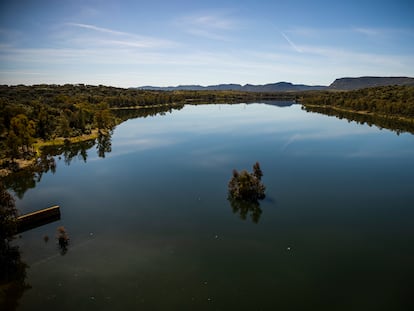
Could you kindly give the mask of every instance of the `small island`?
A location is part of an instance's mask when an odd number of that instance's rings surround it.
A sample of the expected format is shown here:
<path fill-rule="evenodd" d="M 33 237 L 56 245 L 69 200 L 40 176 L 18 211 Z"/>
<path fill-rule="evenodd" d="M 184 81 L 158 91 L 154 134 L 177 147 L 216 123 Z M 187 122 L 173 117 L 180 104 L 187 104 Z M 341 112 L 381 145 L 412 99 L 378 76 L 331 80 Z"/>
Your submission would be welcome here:
<path fill-rule="evenodd" d="M 245 170 L 238 172 L 237 170 L 233 170 L 233 176 L 230 181 L 228 185 L 229 195 L 229 199 L 234 200 L 240 200 L 253 203 L 265 198 L 265 187 L 261 181 L 263 174 L 258 161 L 253 166 L 253 172 L 251 173 Z"/>
<path fill-rule="evenodd" d="M 261 179 L 263 175 L 262 171 L 258 162 L 253 165 L 253 172 L 251 173 L 245 170 L 238 172 L 237 170 L 233 170 L 233 176 L 229 182 L 228 187 L 228 198 L 234 214 L 239 214 L 241 219 L 245 220 L 250 213 L 251 218 L 254 223 L 258 223 L 262 212 L 259 201 L 265 198 L 265 187 L 262 182 Z"/>

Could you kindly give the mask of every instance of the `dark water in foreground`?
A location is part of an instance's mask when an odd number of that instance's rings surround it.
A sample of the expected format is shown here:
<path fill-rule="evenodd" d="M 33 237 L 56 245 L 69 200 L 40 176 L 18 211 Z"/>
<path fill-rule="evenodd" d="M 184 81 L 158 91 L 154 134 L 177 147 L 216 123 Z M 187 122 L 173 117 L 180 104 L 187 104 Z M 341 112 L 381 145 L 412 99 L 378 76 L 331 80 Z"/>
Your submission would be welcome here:
<path fill-rule="evenodd" d="M 112 151 L 103 158 L 98 157 L 95 147 L 89 150 L 87 162 L 77 158 L 68 165 L 57 158 L 57 172 L 43 175 L 41 182 L 16 203 L 23 213 L 59 203 L 62 210 L 62 220 L 27 232 L 18 240 L 23 260 L 29 265 L 26 282 L 32 286 L 19 301 L 19 310 L 343 310 L 407 310 L 414 305 L 414 136 L 410 134 L 397 135 L 393 132 L 303 111 L 299 105 L 281 107 L 259 104 L 189 106 L 166 115 L 130 120 L 117 127 L 112 138 Z M 267 196 L 260 206 L 262 212 L 256 224 L 248 214 L 245 220 L 233 211 L 227 199 L 227 185 L 233 169 L 250 169 L 255 161 L 260 161 Z M 64 225 L 71 239 L 67 253 L 61 256 L 55 240 L 56 227 Z M 51 238 L 47 243 L 42 239 L 46 234 Z"/>

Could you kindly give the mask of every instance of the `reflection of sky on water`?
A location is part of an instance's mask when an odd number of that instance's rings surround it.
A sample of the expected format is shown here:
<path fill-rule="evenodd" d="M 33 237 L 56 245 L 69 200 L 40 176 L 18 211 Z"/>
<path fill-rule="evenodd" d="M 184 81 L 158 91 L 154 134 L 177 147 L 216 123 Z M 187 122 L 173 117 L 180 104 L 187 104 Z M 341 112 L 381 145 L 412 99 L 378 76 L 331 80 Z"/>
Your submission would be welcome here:
<path fill-rule="evenodd" d="M 70 183 L 80 178 L 94 185 L 92 191 L 100 190 L 106 192 L 105 187 L 111 187 L 111 180 L 118 179 L 122 182 L 128 182 L 129 175 L 137 174 L 144 176 L 153 170 L 155 175 L 164 170 L 178 175 L 175 184 L 189 176 L 196 181 L 193 170 L 199 168 L 199 174 L 204 174 L 204 169 L 208 169 L 212 172 L 226 172 L 234 169 L 250 168 L 253 162 L 260 161 L 267 170 L 274 170 L 277 177 L 282 171 L 288 180 L 294 176 L 304 179 L 299 170 L 307 170 L 309 166 L 318 167 L 346 159 L 352 160 L 365 159 L 401 159 L 403 164 L 414 157 L 414 142 L 412 134 L 402 134 L 398 136 L 392 132 L 329 117 L 303 111 L 300 104 L 282 108 L 275 106 L 259 104 L 239 104 L 237 105 L 214 105 L 186 106 L 181 110 L 153 117 L 133 119 L 123 123 L 115 129 L 112 139 L 112 151 L 106 155 L 106 159 L 99 158 L 94 147 L 88 151 L 88 157 L 86 165 L 82 160 L 74 159 L 70 166 L 63 165 L 63 160 L 58 160 L 57 174 Z M 49 173 L 42 176 L 42 181 L 36 189 L 36 196 L 47 198 L 56 197 L 55 204 L 66 191 L 66 184 L 54 183 L 55 176 Z M 24 200 L 18 203 L 26 206 L 34 204 Z M 181 172 L 173 172 L 172 168 L 181 168 Z M 345 166 L 346 162 L 338 165 L 339 169 Z M 264 177 L 271 180 L 272 173 Z M 142 180 L 133 181 L 142 185 Z M 348 171 L 340 171 L 346 176 Z M 148 187 L 148 182 L 141 186 Z M 284 167 L 278 167 L 283 163 Z M 31 196 L 30 191 L 26 195 Z"/>
<path fill-rule="evenodd" d="M 354 280 L 364 277 L 367 286 L 373 288 L 377 299 L 379 293 L 388 292 L 375 281 L 378 276 L 392 277 L 394 281 L 410 273 L 411 261 L 404 259 L 413 252 L 413 213 L 409 203 L 414 201 L 412 189 L 414 136 L 410 134 L 397 135 L 392 132 L 303 111 L 299 105 L 282 108 L 276 105 L 192 105 L 165 115 L 127 121 L 116 128 L 112 138 L 112 151 L 103 159 L 97 157 L 95 147 L 88 151 L 87 163 L 76 159 L 68 166 L 60 160 L 55 174 L 46 173 L 35 189 L 29 190 L 17 206 L 24 209 L 38 209 L 55 204 L 61 205 L 61 221 L 28 232 L 19 240 L 30 268 L 30 284 L 34 287 L 23 297 L 22 306 L 33 306 L 45 301 L 50 293 L 62 299 L 65 291 L 70 291 L 72 300 L 86 309 L 133 309 L 135 298 L 148 300 L 147 309 L 159 300 L 160 292 L 171 293 L 164 299 L 166 304 L 192 298 L 199 299 L 194 309 L 204 309 L 200 299 L 206 301 L 209 293 L 231 303 L 238 299 L 246 303 L 240 292 L 248 292 L 250 298 L 274 305 L 273 295 L 251 292 L 251 288 L 264 288 L 287 297 L 306 294 L 319 287 L 328 295 L 331 289 L 327 284 L 337 284 L 342 292 L 356 286 Z M 258 224 L 242 220 L 232 210 L 227 200 L 227 185 L 233 168 L 250 170 L 255 160 L 261 163 L 267 199 L 261 202 L 262 213 Z M 58 225 L 65 225 L 71 239 L 66 256 L 57 256 L 54 241 L 44 244 L 42 236 L 53 233 Z M 47 307 L 60 307 L 56 304 L 47 300 Z M 350 276 L 348 282 L 343 283 L 345 273 Z M 394 271 L 395 266 L 404 266 L 400 271 Z M 229 294 L 228 288 L 238 289 Z"/>
<path fill-rule="evenodd" d="M 394 142 L 395 147 L 380 142 L 386 137 L 394 138 L 395 134 L 387 130 L 383 130 L 381 137 L 377 138 L 378 128 L 340 120 L 317 114 L 312 114 L 301 111 L 301 105 L 294 105 L 288 108 L 259 104 L 240 104 L 236 105 L 215 105 L 187 106 L 183 109 L 164 116 L 158 116 L 151 118 L 131 120 L 118 126 L 114 135 L 114 148 L 109 157 L 157 148 L 185 146 L 189 141 L 196 139 L 207 145 L 191 151 L 195 156 L 201 154 L 216 153 L 226 148 L 220 144 L 229 144 L 244 143 L 248 145 L 250 139 L 267 141 L 268 144 L 280 146 L 280 151 L 295 156 L 315 155 L 341 153 L 344 157 L 371 156 L 380 156 L 395 157 L 404 156 L 414 153 L 410 134 L 401 134 L 399 140 Z M 319 146 L 321 141 L 325 146 Z"/>

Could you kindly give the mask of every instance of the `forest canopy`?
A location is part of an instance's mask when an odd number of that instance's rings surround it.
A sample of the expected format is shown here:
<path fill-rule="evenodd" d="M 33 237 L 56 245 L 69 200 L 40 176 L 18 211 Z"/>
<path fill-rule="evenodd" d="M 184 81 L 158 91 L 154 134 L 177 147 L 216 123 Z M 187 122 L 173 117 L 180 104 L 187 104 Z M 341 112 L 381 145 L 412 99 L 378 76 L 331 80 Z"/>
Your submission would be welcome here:
<path fill-rule="evenodd" d="M 311 92 L 304 94 L 301 101 L 306 107 L 311 106 L 319 106 L 335 108 L 339 108 L 356 111 L 373 113 L 383 115 L 414 119 L 414 86 L 384 86 L 380 87 L 368 88 L 351 91 L 327 91 Z"/>
<path fill-rule="evenodd" d="M 90 135 L 94 130 L 100 133 L 109 131 L 117 124 L 125 120 L 123 116 L 132 115 L 128 113 L 121 113 L 115 110 L 132 107 L 154 107 L 162 105 L 174 105 L 181 106 L 186 103 L 195 104 L 199 103 L 222 102 L 231 103 L 236 102 L 272 99 L 280 97 L 284 98 L 288 95 L 269 93 L 254 93 L 231 91 L 156 91 L 99 86 L 94 86 L 81 84 L 75 85 L 67 84 L 62 86 L 41 84 L 43 85 L 26 86 L 22 85 L 13 86 L 1 85 L 0 91 L 0 159 L 30 158 L 34 155 L 33 143 L 38 140 L 49 141 L 58 138 L 78 137 L 82 135 Z"/>
<path fill-rule="evenodd" d="M 140 108 L 153 109 L 154 113 L 174 108 L 181 108 L 186 104 L 259 102 L 269 100 L 295 100 L 299 99 L 308 111 L 317 107 L 322 107 L 339 110 L 370 114 L 377 116 L 397 118 L 405 122 L 413 123 L 414 117 L 414 86 L 390 86 L 369 88 L 352 91 L 321 91 L 266 93 L 233 91 L 188 91 L 178 90 L 170 91 L 130 89 L 102 86 L 95 86 L 80 84 L 52 85 L 43 84 L 31 86 L 19 85 L 14 86 L 0 85 L 0 165 L 6 158 L 8 163 L 17 159 L 32 159 L 40 152 L 33 147 L 34 143 L 60 141 L 81 137 L 88 139 L 94 139 L 103 134 L 110 133 L 114 126 L 138 114 L 132 109 Z M 398 128 L 403 129 L 404 125 Z"/>

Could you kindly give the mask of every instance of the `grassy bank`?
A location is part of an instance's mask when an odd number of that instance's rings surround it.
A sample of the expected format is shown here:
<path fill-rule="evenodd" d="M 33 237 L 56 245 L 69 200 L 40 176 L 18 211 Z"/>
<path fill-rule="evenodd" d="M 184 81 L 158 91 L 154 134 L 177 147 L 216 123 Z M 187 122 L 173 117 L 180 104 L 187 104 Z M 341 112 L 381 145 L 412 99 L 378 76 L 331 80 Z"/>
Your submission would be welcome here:
<path fill-rule="evenodd" d="M 84 141 L 94 140 L 94 139 L 98 138 L 99 133 L 99 129 L 93 129 L 90 134 L 84 134 L 79 136 L 66 138 L 62 137 L 58 137 L 51 140 L 43 140 L 39 139 L 34 143 L 33 147 L 35 150 L 37 155 L 40 155 L 42 147 L 53 146 L 59 146 L 63 145 L 68 142 L 71 143 L 78 143 Z"/>
<path fill-rule="evenodd" d="M 33 150 L 33 157 L 21 159 L 23 158 L 16 159 L 6 158 L 0 159 L 0 167 L 2 167 L 0 170 L 0 177 L 4 177 L 14 172 L 13 171 L 26 169 L 36 164 L 37 159 L 42 156 L 42 152 L 43 148 L 48 147 L 57 147 L 62 146 L 68 143 L 73 144 L 97 139 L 99 134 L 99 129 L 93 129 L 90 134 L 84 134 L 79 136 L 66 138 L 62 137 L 57 137 L 51 140 L 47 140 L 37 139 L 32 146 Z"/>

